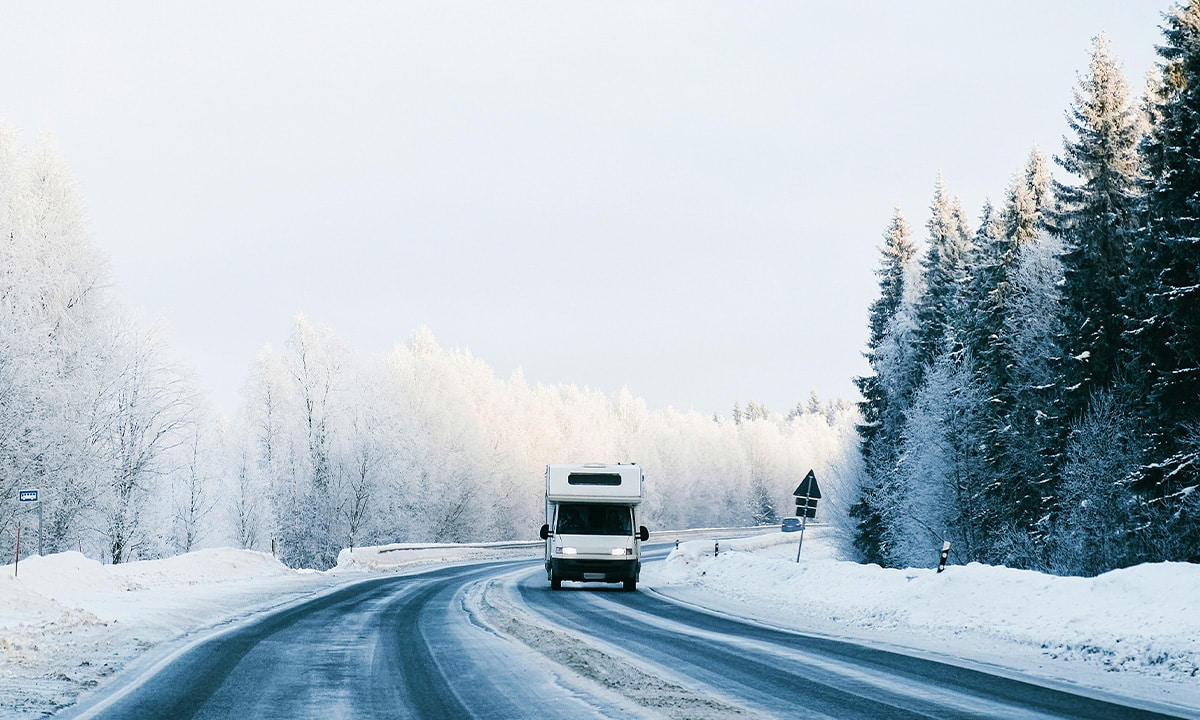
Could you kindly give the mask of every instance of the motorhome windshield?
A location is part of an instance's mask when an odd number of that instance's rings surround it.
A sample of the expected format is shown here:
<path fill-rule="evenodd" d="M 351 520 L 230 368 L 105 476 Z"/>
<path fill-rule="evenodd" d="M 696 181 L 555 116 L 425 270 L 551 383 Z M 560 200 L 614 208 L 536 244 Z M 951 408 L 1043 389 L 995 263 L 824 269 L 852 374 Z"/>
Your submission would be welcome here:
<path fill-rule="evenodd" d="M 632 508 L 627 505 L 580 503 L 559 504 L 556 533 L 565 534 L 602 535 L 632 535 Z"/>

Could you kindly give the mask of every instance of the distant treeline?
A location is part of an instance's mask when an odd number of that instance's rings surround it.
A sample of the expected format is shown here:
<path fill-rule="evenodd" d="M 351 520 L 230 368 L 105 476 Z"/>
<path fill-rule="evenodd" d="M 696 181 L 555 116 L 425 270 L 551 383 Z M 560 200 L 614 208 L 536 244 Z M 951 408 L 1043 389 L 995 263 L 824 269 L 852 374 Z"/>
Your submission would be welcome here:
<path fill-rule="evenodd" d="M 424 328 L 386 356 L 363 361 L 329 332 L 297 317 L 284 348 L 246 359 L 250 371 L 242 409 L 233 419 L 214 417 L 185 371 L 173 363 L 157 328 L 145 327 L 117 302 L 103 258 L 88 242 L 83 212 L 69 173 L 46 137 L 23 151 L 16 132 L 0 123 L 0 554 L 10 563 L 20 521 L 25 553 L 37 551 L 37 512 L 17 499 L 19 489 L 39 488 L 44 552 L 75 550 L 114 564 L 222 545 L 277 552 L 291 566 L 329 567 L 342 548 L 382 543 L 534 538 L 543 520 L 543 473 L 546 463 L 638 461 L 647 471 L 645 522 L 652 529 L 769 523 L 790 512 L 791 490 L 810 468 L 816 469 L 830 498 L 821 513 L 843 519 L 857 488 L 857 410 L 852 404 L 811 401 L 780 416 L 753 402 L 726 418 L 649 408 L 626 391 L 613 396 L 574 387 L 531 385 L 519 375 L 503 380 L 468 352 L 444 350 Z"/>

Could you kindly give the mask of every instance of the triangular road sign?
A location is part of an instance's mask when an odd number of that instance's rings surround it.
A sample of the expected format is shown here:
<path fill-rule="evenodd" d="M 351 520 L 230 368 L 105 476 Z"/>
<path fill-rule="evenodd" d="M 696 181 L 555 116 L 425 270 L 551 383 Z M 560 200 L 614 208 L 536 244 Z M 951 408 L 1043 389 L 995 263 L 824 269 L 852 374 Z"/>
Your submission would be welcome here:
<path fill-rule="evenodd" d="M 794 496 L 799 497 L 821 498 L 821 492 L 819 488 L 813 471 L 810 469 L 808 473 L 794 492 Z"/>

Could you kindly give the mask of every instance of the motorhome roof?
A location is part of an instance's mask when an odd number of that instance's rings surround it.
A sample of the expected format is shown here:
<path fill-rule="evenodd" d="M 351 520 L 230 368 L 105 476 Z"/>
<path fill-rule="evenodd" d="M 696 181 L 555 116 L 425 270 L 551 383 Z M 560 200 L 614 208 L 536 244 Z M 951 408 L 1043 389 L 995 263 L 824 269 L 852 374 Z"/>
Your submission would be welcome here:
<path fill-rule="evenodd" d="M 546 497 L 548 501 L 557 502 L 574 500 L 607 501 L 635 504 L 641 502 L 643 495 L 643 475 L 640 467 L 633 464 L 611 464 L 589 463 L 578 465 L 548 465 L 546 475 Z"/>

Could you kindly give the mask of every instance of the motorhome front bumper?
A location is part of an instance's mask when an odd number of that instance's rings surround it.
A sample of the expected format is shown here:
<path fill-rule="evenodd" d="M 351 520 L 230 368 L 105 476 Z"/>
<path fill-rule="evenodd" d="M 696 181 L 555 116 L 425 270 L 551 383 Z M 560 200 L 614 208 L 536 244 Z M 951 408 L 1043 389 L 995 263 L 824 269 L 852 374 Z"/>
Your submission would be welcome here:
<path fill-rule="evenodd" d="M 563 580 L 574 581 L 623 582 L 638 579 L 640 572 L 640 561 L 633 559 L 552 558 L 551 563 L 551 570 L 553 577 Z"/>

